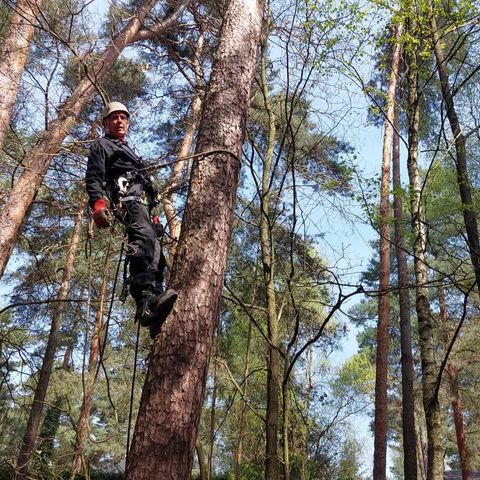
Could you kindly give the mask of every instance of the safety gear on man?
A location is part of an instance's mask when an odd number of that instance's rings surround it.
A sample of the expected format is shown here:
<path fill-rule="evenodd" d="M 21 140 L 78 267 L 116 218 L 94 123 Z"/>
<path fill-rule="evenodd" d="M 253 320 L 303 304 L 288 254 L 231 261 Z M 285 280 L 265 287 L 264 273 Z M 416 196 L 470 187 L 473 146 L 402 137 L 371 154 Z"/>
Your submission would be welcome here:
<path fill-rule="evenodd" d="M 126 117 L 130 117 L 130 113 L 126 106 L 120 102 L 115 101 L 113 102 L 109 102 L 105 107 L 102 113 L 102 119 L 104 119 L 108 117 L 111 113 L 116 112 L 123 112 L 128 116 Z"/>
<path fill-rule="evenodd" d="M 162 223 L 161 223 L 159 218 L 158 215 L 155 215 L 152 219 L 152 224 L 153 222 L 154 229 L 158 237 L 161 238 L 163 237 L 164 231 Z"/>
<path fill-rule="evenodd" d="M 109 199 L 110 203 L 116 207 L 115 214 L 125 227 L 128 239 L 126 253 L 129 269 L 128 286 L 137 307 L 135 319 L 142 325 L 149 327 L 151 338 L 155 337 L 174 305 L 177 295 L 173 290 L 163 291 L 163 275 L 166 265 L 156 224 L 152 222 L 151 211 L 156 202 L 156 190 L 153 182 L 145 173 L 145 164 L 124 140 L 128 130 L 127 117 L 131 114 L 121 102 L 110 102 L 102 113 L 105 136 L 97 140 L 91 145 L 86 172 L 86 188 L 89 198 L 89 204 L 93 210 L 96 224 L 102 228 L 109 225 L 107 221 L 109 214 L 105 198 Z"/>
<path fill-rule="evenodd" d="M 93 207 L 92 215 L 95 223 L 98 228 L 108 228 L 111 223 L 111 215 L 107 205 L 105 199 L 101 198 L 96 200 Z"/>

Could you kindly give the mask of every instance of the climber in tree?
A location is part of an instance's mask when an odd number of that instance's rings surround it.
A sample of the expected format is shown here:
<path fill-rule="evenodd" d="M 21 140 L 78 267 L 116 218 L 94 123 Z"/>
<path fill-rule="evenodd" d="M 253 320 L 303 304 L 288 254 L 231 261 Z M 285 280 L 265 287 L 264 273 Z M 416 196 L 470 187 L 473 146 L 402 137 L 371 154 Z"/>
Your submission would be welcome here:
<path fill-rule="evenodd" d="M 127 258 L 129 262 L 129 273 L 130 292 L 137 305 L 136 320 L 143 326 L 149 326 L 152 339 L 159 331 L 164 321 L 172 309 L 177 297 L 176 292 L 171 289 L 163 290 L 163 273 L 166 263 L 162 252 L 158 232 L 162 230 L 157 217 L 154 222 L 151 218 L 151 211 L 156 202 L 156 191 L 151 177 L 146 173 L 144 163 L 127 144 L 125 138 L 128 131 L 130 114 L 127 108 L 121 102 L 110 102 L 101 113 L 105 136 L 99 139 L 91 146 L 86 173 L 86 187 L 94 221 L 98 228 L 109 228 L 111 220 L 109 205 L 125 226 L 128 235 Z"/>

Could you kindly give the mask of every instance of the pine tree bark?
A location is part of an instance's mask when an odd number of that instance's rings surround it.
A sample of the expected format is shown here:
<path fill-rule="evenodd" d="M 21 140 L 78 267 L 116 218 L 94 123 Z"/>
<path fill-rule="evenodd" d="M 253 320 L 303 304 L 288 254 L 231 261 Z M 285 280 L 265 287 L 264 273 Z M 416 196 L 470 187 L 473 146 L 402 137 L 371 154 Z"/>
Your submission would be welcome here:
<path fill-rule="evenodd" d="M 2 150 L 11 119 L 14 105 L 27 58 L 31 40 L 35 31 L 36 17 L 43 0 L 17 0 L 13 9 L 10 19 L 9 27 L 3 44 L 0 50 L 0 92 L 3 92 L 0 96 L 0 151 Z"/>
<path fill-rule="evenodd" d="M 395 105 L 394 123 L 395 129 L 393 143 L 392 167 L 393 172 L 394 210 L 395 247 L 398 275 L 398 287 L 400 318 L 401 363 L 402 379 L 402 424 L 404 463 L 404 474 L 405 480 L 417 480 L 417 463 L 415 429 L 414 369 L 412 350 L 409 286 L 407 260 L 403 224 L 403 205 L 400 169 L 400 139 L 399 110 L 397 101 Z"/>
<path fill-rule="evenodd" d="M 74 263 L 80 239 L 82 221 L 85 205 L 82 205 L 75 218 L 74 228 L 72 233 L 63 271 L 63 275 L 58 295 L 59 302 L 56 305 L 52 317 L 52 321 L 43 361 L 34 395 L 33 402 L 17 460 L 17 465 L 16 478 L 19 480 L 25 480 L 29 478 L 28 473 L 32 455 L 37 440 L 39 427 L 44 407 L 47 391 L 57 349 L 63 315 L 65 307 L 64 301 L 68 295 L 70 282 L 74 268 Z"/>
<path fill-rule="evenodd" d="M 133 15 L 125 27 L 110 43 L 85 77 L 82 78 L 70 96 L 58 109 L 58 117 L 50 123 L 41 140 L 24 161 L 24 170 L 12 188 L 0 216 L 0 278 L 2 277 L 25 216 L 37 194 L 53 157 L 58 153 L 63 141 L 86 106 L 97 85 L 108 73 L 125 47 L 153 32 L 163 32 L 174 23 L 190 1 L 181 2 L 173 15 L 163 22 L 149 29 L 143 28 L 144 21 L 158 0 L 145 0 L 139 7 L 135 15 Z M 147 30 L 146 34 L 142 33 Z"/>
<path fill-rule="evenodd" d="M 243 140 L 260 35 L 263 7 L 262 0 L 231 0 L 227 7 L 197 140 L 196 153 L 206 153 L 202 158 L 194 161 L 189 193 L 179 243 L 171 277 L 171 284 L 179 294 L 174 310 L 163 326 L 161 334 L 155 339 L 132 444 L 127 462 L 127 480 L 146 480 L 165 479 L 188 480 L 190 475 L 204 393 L 208 362 L 219 310 L 228 246 L 231 235 Z"/>
<path fill-rule="evenodd" d="M 439 36 L 433 6 L 430 13 L 430 19 L 432 40 L 437 69 L 440 81 L 441 91 L 449 123 L 452 131 L 455 150 L 455 160 L 457 179 L 462 205 L 462 209 L 467 237 L 467 242 L 471 260 L 474 269 L 475 279 L 478 291 L 480 292 L 480 244 L 475 207 L 473 201 L 471 184 L 468 171 L 467 162 L 466 139 L 463 133 L 455 106 L 452 90 L 450 85 L 447 67 L 447 59 L 444 53 L 441 40 Z"/>
<path fill-rule="evenodd" d="M 444 451 L 441 412 L 438 398 L 436 394 L 436 386 L 438 369 L 435 355 L 436 347 L 435 343 L 436 335 L 435 323 L 430 307 L 428 297 L 428 271 L 425 257 L 426 247 L 426 233 L 422 202 L 422 188 L 420 178 L 418 159 L 419 135 L 419 109 L 417 57 L 415 47 L 411 46 L 407 49 L 406 55 L 408 68 L 407 76 L 408 82 L 409 127 L 408 136 L 408 169 L 410 189 L 410 208 L 413 237 L 414 264 L 416 283 L 416 309 L 418 321 L 419 343 L 422 368 L 422 383 L 423 403 L 426 421 L 428 446 L 427 453 L 427 480 L 434 480 L 442 478 L 444 473 L 443 459 Z M 412 18 L 408 18 L 407 23 L 410 34 L 413 30 Z"/>
<path fill-rule="evenodd" d="M 388 329 L 390 309 L 390 174 L 393 134 L 394 113 L 401 47 L 400 39 L 404 27 L 400 24 L 394 26 L 394 40 L 391 57 L 391 69 L 388 88 L 387 92 L 381 174 L 379 224 L 380 238 L 380 263 L 377 338 L 375 398 L 374 449 L 374 461 L 373 476 L 374 480 L 386 480 L 387 440 L 387 416 L 388 362 L 389 340 Z"/>

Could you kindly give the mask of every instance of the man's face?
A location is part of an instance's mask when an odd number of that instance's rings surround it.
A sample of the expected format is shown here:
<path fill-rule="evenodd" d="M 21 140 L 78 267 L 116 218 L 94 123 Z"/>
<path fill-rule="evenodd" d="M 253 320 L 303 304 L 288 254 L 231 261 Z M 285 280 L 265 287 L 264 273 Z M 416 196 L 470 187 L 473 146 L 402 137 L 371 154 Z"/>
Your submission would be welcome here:
<path fill-rule="evenodd" d="M 129 122 L 128 117 L 125 113 L 120 111 L 121 112 L 113 112 L 107 117 L 103 120 L 103 124 L 106 132 L 111 137 L 123 140 L 128 130 L 129 126 Z"/>

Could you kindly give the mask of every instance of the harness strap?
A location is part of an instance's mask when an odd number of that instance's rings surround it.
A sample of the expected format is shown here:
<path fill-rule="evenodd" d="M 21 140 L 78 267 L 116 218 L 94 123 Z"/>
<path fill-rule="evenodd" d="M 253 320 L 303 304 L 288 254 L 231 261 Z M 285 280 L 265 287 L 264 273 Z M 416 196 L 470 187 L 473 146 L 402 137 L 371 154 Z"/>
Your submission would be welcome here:
<path fill-rule="evenodd" d="M 131 196 L 121 197 L 120 196 L 119 200 L 122 204 L 123 203 L 130 201 L 137 201 L 141 203 L 143 203 L 143 201 L 142 196 L 136 195 L 129 195 Z"/>

